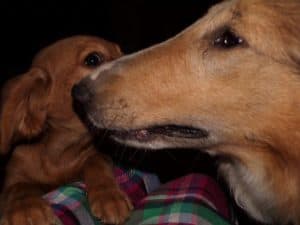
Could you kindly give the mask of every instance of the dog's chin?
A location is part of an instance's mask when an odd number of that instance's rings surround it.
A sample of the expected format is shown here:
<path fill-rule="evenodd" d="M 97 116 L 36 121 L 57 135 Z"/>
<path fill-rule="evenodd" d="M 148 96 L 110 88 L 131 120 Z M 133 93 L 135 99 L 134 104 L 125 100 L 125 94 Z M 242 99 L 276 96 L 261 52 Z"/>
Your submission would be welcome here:
<path fill-rule="evenodd" d="M 112 138 L 116 141 L 120 143 L 132 146 L 138 148 L 156 149 L 173 148 L 178 148 L 185 147 L 192 148 L 201 146 L 205 148 L 209 141 L 209 132 L 204 129 L 185 126 L 175 125 L 166 125 L 164 126 L 154 126 L 146 128 L 141 129 L 129 130 L 111 130 L 110 133 Z"/>

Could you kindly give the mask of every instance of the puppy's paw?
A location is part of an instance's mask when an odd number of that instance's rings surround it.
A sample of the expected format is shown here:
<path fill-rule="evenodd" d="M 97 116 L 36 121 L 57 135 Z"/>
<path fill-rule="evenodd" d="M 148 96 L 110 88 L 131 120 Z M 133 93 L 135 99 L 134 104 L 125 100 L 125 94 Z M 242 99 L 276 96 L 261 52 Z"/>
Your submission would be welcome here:
<path fill-rule="evenodd" d="M 89 191 L 88 195 L 91 209 L 92 212 L 95 217 L 100 219 L 103 223 L 110 224 L 123 224 L 129 216 L 130 212 L 133 208 L 132 204 L 127 196 L 124 192 L 117 188 L 112 188 L 110 189 Z"/>
<path fill-rule="evenodd" d="M 50 206 L 46 201 L 41 198 L 35 197 L 37 198 L 27 198 L 8 203 L 3 212 L 2 217 L 0 221 L 0 225 L 52 225 L 56 224 L 57 219 L 52 210 Z"/>

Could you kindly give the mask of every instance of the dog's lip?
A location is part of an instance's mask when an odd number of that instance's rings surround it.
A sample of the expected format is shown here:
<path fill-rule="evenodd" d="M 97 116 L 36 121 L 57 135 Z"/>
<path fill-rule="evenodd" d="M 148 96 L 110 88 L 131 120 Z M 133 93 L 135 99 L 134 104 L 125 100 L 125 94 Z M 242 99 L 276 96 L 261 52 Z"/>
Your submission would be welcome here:
<path fill-rule="evenodd" d="M 147 142 L 152 140 L 159 136 L 164 136 L 173 138 L 194 139 L 207 138 L 209 134 L 208 131 L 201 128 L 197 128 L 189 126 L 175 125 L 161 125 L 159 126 L 154 126 L 146 128 L 130 130 L 111 130 L 110 133 L 113 137 L 115 137 L 119 139 L 128 140 L 128 139 L 132 140 L 136 140 L 142 142 Z"/>

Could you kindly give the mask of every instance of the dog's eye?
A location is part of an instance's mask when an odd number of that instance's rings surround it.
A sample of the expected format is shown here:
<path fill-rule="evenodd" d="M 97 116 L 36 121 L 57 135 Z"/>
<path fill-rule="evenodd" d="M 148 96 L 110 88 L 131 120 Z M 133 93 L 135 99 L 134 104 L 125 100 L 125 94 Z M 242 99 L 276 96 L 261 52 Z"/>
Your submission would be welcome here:
<path fill-rule="evenodd" d="M 218 47 L 223 48 L 233 48 L 244 43 L 244 42 L 243 38 L 240 37 L 236 35 L 236 34 L 229 30 L 225 30 L 225 31 L 216 37 L 213 44 Z"/>
<path fill-rule="evenodd" d="M 89 67 L 94 67 L 98 66 L 104 62 L 105 60 L 104 56 L 103 55 L 96 52 L 91 52 L 93 53 L 88 54 L 84 60 L 84 64 Z"/>

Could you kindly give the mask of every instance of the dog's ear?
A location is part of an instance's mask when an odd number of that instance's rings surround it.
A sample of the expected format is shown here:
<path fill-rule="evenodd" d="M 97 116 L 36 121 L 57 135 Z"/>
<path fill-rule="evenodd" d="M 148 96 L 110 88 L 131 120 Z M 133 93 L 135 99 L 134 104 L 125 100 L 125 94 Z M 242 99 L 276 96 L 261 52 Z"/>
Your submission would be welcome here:
<path fill-rule="evenodd" d="M 293 35 L 292 33 L 291 36 L 288 38 L 290 38 L 289 43 L 285 43 L 288 45 L 287 48 L 289 52 L 288 53 L 293 64 L 295 64 L 300 74 L 300 24 L 298 24 L 297 27 L 295 25 L 294 30 L 295 30 Z M 299 17 L 299 22 L 300 20 L 300 15 Z M 300 11 L 300 6 L 299 9 Z"/>
<path fill-rule="evenodd" d="M 295 64 L 298 72 L 300 76 L 300 49 L 295 50 L 297 49 L 295 49 L 293 53 L 290 54 L 292 60 Z"/>
<path fill-rule="evenodd" d="M 277 3 L 277 10 L 282 13 L 278 16 L 280 22 L 278 25 L 277 30 L 281 32 L 281 34 L 283 45 L 287 51 L 287 55 L 291 57 L 290 58 L 292 62 L 296 66 L 300 73 L 300 22 L 299 24 L 300 18 L 300 4 L 299 0 L 294 0 L 286 1 L 282 0 Z"/>
<path fill-rule="evenodd" d="M 51 80 L 49 75 L 41 69 L 37 68 L 32 68 L 29 72 L 21 75 L 7 82 L 2 89 L 1 98 L 0 132 L 0 153 L 7 153 L 13 144 L 20 140 L 33 138 L 40 134 L 44 126 L 47 114 L 48 97 L 51 85 Z"/>
<path fill-rule="evenodd" d="M 121 55 L 125 55 L 124 54 L 120 46 L 119 45 L 114 43 L 114 46 L 116 50 L 118 55 L 116 56 L 118 57 L 123 56 Z"/>

